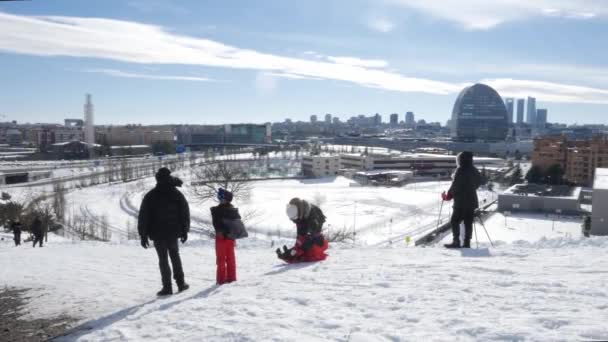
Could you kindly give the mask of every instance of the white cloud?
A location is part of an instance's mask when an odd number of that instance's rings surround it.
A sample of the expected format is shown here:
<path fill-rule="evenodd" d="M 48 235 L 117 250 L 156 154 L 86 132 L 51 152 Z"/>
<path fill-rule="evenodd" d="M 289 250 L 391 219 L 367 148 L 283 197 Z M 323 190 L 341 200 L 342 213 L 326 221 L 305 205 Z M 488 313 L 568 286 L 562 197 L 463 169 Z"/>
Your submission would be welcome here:
<path fill-rule="evenodd" d="M 115 77 L 130 78 L 135 78 L 153 80 L 185 81 L 204 82 L 209 82 L 214 80 L 207 78 L 201 77 L 185 76 L 163 75 L 143 74 L 137 73 L 125 72 L 120 70 L 112 69 L 88 69 L 84 72 L 104 74 Z"/>
<path fill-rule="evenodd" d="M 608 104 L 608 90 L 604 89 L 540 81 L 504 79 L 487 79 L 481 81 L 497 90 L 502 96 L 519 97 L 533 96 L 544 102 L 564 102 L 562 103 L 580 102 L 600 104 Z"/>
<path fill-rule="evenodd" d="M 489 29 L 501 24 L 507 22 L 542 16 L 559 17 L 578 19 L 585 19 L 608 15 L 608 7 L 605 0 L 427 0 L 423 1 L 415 0 L 385 0 L 390 3 L 417 10 L 431 15 L 437 18 L 458 23 L 469 29 Z"/>
<path fill-rule="evenodd" d="M 327 59 L 332 62 L 340 64 L 370 68 L 384 68 L 388 66 L 388 62 L 384 60 L 372 59 L 362 59 L 354 57 L 342 57 L 328 56 Z"/>
<path fill-rule="evenodd" d="M 367 20 L 367 26 L 371 29 L 378 32 L 383 33 L 388 33 L 394 30 L 395 26 L 395 25 L 392 21 L 385 17 L 372 17 Z"/>
<path fill-rule="evenodd" d="M 380 68 L 387 65 L 382 61 L 371 61 L 349 57 L 333 57 L 334 61 L 285 57 L 232 46 L 206 39 L 190 37 L 171 33 L 157 26 L 111 19 L 70 17 L 29 17 L 13 15 L 0 12 L 0 51 L 42 56 L 64 56 L 96 58 L 143 64 L 178 64 L 249 70 L 258 71 L 255 83 L 258 89 L 265 92 L 275 91 L 278 77 L 335 80 L 366 87 L 402 92 L 417 92 L 435 94 L 454 94 L 459 92 L 466 84 L 411 77 L 396 72 Z M 488 82 L 506 95 L 521 94 L 536 96 L 543 100 L 564 102 L 591 103 L 608 103 L 608 90 L 538 81 L 523 81 L 491 78 Z M 104 73 L 122 77 L 170 77 L 185 80 L 184 76 L 164 76 L 133 74 L 107 68 Z M 196 80 L 203 81 L 203 77 Z"/>

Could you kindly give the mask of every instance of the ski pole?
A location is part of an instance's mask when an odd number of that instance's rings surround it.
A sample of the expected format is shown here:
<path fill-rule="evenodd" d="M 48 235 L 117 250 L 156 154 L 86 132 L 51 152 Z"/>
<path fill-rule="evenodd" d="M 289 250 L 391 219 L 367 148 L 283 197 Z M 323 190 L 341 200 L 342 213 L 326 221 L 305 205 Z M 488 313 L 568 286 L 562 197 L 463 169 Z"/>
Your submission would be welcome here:
<path fill-rule="evenodd" d="M 479 216 L 478 218 L 487 236 L 489 241 L 490 241 L 492 247 L 494 247 L 493 243 L 486 228 L 484 223 L 483 222 Z"/>
<path fill-rule="evenodd" d="M 442 211 L 444 200 L 441 201 L 441 202 L 439 214 L 438 218 L 437 227 L 436 229 L 440 229 L 439 228 L 441 217 Z"/>
<path fill-rule="evenodd" d="M 476 224 L 474 223 L 473 225 L 475 237 L 476 243 L 476 248 L 478 249 L 479 247 L 477 234 L 476 229 Z"/>

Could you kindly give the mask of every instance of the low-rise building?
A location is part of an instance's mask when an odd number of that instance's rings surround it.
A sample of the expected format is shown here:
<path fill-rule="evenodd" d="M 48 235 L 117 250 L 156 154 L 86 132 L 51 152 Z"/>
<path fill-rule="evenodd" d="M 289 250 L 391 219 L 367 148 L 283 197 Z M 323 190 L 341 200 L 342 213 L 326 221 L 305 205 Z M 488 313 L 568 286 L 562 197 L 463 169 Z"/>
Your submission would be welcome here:
<path fill-rule="evenodd" d="M 306 156 L 302 158 L 302 175 L 310 177 L 317 177 L 334 176 L 338 175 L 340 168 L 340 155 L 314 155 L 312 156 Z"/>
<path fill-rule="evenodd" d="M 593 188 L 592 211 L 592 218 L 591 235 L 608 235 L 608 168 L 599 168 L 595 170 L 595 178 Z"/>
<path fill-rule="evenodd" d="M 563 185 L 559 186 L 550 186 L 535 184 L 517 184 L 498 196 L 498 210 L 502 212 L 539 212 L 555 214 L 574 215 L 580 214 L 581 192 L 581 187 L 571 187 Z"/>

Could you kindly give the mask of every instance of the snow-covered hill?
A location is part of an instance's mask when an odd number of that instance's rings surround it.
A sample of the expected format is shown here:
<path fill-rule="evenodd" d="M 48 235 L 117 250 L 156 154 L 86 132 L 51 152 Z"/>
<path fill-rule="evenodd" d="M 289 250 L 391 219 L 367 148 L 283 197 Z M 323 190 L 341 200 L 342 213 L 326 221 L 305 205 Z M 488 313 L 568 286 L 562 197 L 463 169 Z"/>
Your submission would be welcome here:
<path fill-rule="evenodd" d="M 14 248 L 6 241 L 0 244 L 0 286 L 30 288 L 28 309 L 31 317 L 54 317 L 67 314 L 79 320 L 80 327 L 62 340 L 97 341 L 112 340 L 217 341 L 235 340 L 244 341 L 398 341 L 430 339 L 435 340 L 571 340 L 608 339 L 608 328 L 605 323 L 608 311 L 608 261 L 605 257 L 608 239 L 555 238 L 536 242 L 516 242 L 489 249 L 447 250 L 440 248 L 408 248 L 404 245 L 373 247 L 331 246 L 329 258 L 325 262 L 287 266 L 278 261 L 269 242 L 251 239 L 240 244 L 237 250 L 238 282 L 220 287 L 214 285 L 215 265 L 212 243 L 207 241 L 186 242 L 182 249 L 186 277 L 192 289 L 165 299 L 157 299 L 154 294 L 161 286 L 154 249 L 144 250 L 136 244 L 54 241 L 42 249 Z"/>

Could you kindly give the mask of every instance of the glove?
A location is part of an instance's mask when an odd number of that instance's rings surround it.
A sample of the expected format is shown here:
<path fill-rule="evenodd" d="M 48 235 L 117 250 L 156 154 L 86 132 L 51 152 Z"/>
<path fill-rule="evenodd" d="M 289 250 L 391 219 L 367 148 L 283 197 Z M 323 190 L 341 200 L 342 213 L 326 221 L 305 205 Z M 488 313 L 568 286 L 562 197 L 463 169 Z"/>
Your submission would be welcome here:
<path fill-rule="evenodd" d="M 452 200 L 452 195 L 450 193 L 446 193 L 445 190 L 441 195 L 443 201 L 448 201 Z"/>
<path fill-rule="evenodd" d="M 182 244 L 186 242 L 188 238 L 187 234 L 184 234 L 180 239 L 182 243 Z"/>
<path fill-rule="evenodd" d="M 147 237 L 142 237 L 141 240 L 141 246 L 145 249 L 147 249 L 149 246 L 149 241 Z"/>

